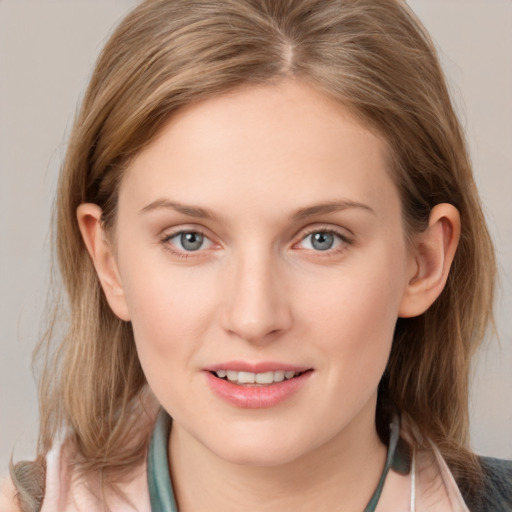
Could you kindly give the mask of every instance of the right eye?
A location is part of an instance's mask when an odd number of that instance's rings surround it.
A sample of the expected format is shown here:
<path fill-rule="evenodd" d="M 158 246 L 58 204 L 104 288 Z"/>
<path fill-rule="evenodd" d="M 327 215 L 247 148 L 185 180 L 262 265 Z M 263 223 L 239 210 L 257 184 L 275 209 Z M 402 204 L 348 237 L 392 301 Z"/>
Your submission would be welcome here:
<path fill-rule="evenodd" d="M 178 252 L 193 252 L 209 248 L 212 246 L 212 242 L 202 233 L 197 231 L 182 231 L 165 237 L 164 242 L 172 245 L 174 250 Z"/>

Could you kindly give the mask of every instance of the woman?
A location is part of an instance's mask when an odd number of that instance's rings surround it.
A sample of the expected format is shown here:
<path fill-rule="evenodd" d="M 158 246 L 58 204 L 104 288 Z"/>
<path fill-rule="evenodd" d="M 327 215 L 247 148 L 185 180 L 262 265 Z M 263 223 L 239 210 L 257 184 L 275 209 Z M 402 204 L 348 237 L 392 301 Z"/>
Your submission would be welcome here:
<path fill-rule="evenodd" d="M 494 258 L 463 140 L 434 51 L 426 33 L 401 2 L 300 0 L 174 1 L 146 1 L 122 22 L 101 55 L 73 131 L 59 186 L 57 208 L 58 256 L 71 307 L 70 328 L 52 358 L 48 356 L 41 383 L 41 435 L 38 461 L 13 468 L 21 510 L 161 510 L 280 509 L 313 510 L 509 510 L 512 505 L 509 463 L 477 459 L 468 449 L 468 368 L 491 315 L 495 268 Z"/>

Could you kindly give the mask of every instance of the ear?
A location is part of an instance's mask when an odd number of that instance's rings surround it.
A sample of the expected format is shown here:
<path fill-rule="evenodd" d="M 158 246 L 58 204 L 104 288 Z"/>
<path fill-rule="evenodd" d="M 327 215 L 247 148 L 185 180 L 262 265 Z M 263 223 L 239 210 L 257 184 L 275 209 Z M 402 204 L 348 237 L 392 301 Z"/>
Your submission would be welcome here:
<path fill-rule="evenodd" d="M 436 205 L 432 210 L 429 219 L 429 224 L 426 230 L 415 237 L 413 250 L 415 262 L 400 305 L 398 316 L 403 318 L 417 316 L 425 312 L 440 295 L 446 283 L 451 265 L 453 261 L 460 236 L 460 216 L 458 211 L 453 205 L 444 203 Z"/>
<path fill-rule="evenodd" d="M 123 288 L 118 269 L 117 263 L 110 244 L 102 225 L 102 210 L 98 205 L 90 203 L 82 203 L 77 209 L 77 218 L 80 231 L 88 252 L 92 260 L 102 287 L 108 302 L 114 314 L 124 321 L 129 321 L 130 317 Z"/>

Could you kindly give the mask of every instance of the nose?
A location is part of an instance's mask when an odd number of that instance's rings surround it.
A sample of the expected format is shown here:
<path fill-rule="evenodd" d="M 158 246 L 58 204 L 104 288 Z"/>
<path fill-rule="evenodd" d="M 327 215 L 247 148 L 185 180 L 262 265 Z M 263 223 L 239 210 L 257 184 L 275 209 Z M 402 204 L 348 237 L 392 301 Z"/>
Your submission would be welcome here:
<path fill-rule="evenodd" d="M 289 329 L 292 323 L 292 316 L 290 306 L 290 300 L 283 277 L 283 273 L 276 262 L 269 256 L 259 256 L 254 254 L 240 260 L 234 266 L 229 279 L 230 284 L 225 291 L 224 308 L 222 315 L 223 328 L 232 335 L 254 344 L 262 344 L 275 339 Z"/>

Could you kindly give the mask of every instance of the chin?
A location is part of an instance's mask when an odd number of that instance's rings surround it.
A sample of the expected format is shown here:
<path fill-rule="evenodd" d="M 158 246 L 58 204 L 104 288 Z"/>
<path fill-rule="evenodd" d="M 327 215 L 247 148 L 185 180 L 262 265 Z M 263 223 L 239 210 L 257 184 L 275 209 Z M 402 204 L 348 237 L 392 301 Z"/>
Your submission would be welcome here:
<path fill-rule="evenodd" d="M 302 454 L 291 448 L 287 449 L 276 449 L 274 446 L 270 447 L 240 447 L 235 447 L 231 450 L 224 450 L 216 454 L 225 461 L 235 465 L 250 467 L 278 467 L 296 461 Z"/>
<path fill-rule="evenodd" d="M 214 443 L 208 443 L 211 451 L 218 457 L 230 463 L 242 466 L 259 467 L 268 467 L 279 466 L 293 462 L 299 459 L 315 447 L 300 432 L 279 432 L 274 429 L 269 429 L 265 432 L 260 430 L 256 431 L 248 429 L 243 429 L 226 435 L 217 437 Z"/>

